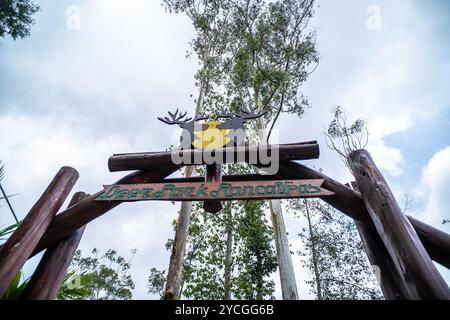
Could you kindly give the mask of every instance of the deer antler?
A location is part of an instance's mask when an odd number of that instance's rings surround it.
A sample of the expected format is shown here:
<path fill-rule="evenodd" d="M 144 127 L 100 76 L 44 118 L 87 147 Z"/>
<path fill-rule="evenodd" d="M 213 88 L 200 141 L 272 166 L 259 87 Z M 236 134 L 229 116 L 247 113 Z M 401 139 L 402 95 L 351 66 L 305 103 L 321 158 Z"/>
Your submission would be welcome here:
<path fill-rule="evenodd" d="M 238 116 L 232 113 L 227 112 L 226 110 L 222 108 L 220 111 L 221 112 L 217 115 L 217 119 L 221 118 L 226 119 L 232 119 Z"/>
<path fill-rule="evenodd" d="M 205 120 L 209 118 L 209 116 L 204 114 L 200 114 L 202 115 L 197 115 L 199 116 L 195 117 L 193 121 L 196 121 Z"/>
<path fill-rule="evenodd" d="M 178 114 L 179 112 L 178 107 L 175 113 L 171 113 L 170 110 L 168 113 L 171 118 L 167 117 L 161 118 L 163 117 L 158 117 L 158 121 L 159 120 L 167 124 L 172 125 L 176 124 L 180 125 L 188 123 L 193 118 L 185 118 L 187 114 L 187 112 L 182 113 Z"/>
<path fill-rule="evenodd" d="M 268 111 L 261 112 L 257 113 L 255 113 L 256 109 L 254 108 L 250 109 L 250 111 L 244 110 L 246 109 L 241 108 L 240 111 L 241 109 L 242 114 L 241 118 L 245 120 L 249 120 L 258 118 L 264 116 Z"/>

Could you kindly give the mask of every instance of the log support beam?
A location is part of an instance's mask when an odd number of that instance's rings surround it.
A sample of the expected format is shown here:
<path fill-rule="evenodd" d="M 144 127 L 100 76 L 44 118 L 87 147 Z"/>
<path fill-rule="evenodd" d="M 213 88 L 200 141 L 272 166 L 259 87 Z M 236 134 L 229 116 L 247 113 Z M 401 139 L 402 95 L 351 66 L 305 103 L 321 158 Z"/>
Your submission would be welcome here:
<path fill-rule="evenodd" d="M 385 246 L 377 232 L 360 223 L 355 220 L 355 224 L 362 241 L 366 253 L 375 273 L 381 289 L 386 300 L 406 300 L 405 287 L 401 281 L 399 281 L 400 277 L 390 256 Z"/>
<path fill-rule="evenodd" d="M 400 277 L 390 256 L 384 244 L 376 231 L 359 222 L 354 220 L 355 225 L 360 236 L 364 250 L 373 269 L 383 294 L 386 300 L 405 300 L 406 295 L 405 294 L 406 290 L 400 281 L 397 281 Z M 354 181 L 345 185 L 359 193 L 359 189 Z"/>
<path fill-rule="evenodd" d="M 21 295 L 20 299 L 29 300 L 55 300 L 66 275 L 74 254 L 77 248 L 86 227 L 85 225 L 74 232 L 68 237 L 55 245 L 47 249 L 26 287 Z M 85 198 L 89 196 L 83 192 L 76 192 L 72 198 L 68 206 L 70 208 Z"/>
<path fill-rule="evenodd" d="M 55 215 L 62 205 L 67 197 L 78 178 L 78 173 L 75 169 L 68 167 L 62 167 L 59 171 L 50 184 L 29 212 L 23 221 L 0 249 L 0 297 L 3 296 L 11 283 L 35 249 L 51 222 Z"/>
<path fill-rule="evenodd" d="M 353 172 L 364 203 L 370 216 L 394 263 L 400 277 L 398 280 L 406 287 L 406 299 L 450 299 L 450 290 L 426 251 L 413 227 L 398 205 L 388 185 L 373 161 L 369 153 L 365 150 L 356 150 L 349 155 L 348 160 Z"/>
<path fill-rule="evenodd" d="M 376 230 L 362 199 L 359 193 L 352 190 L 335 180 L 321 173 L 296 162 L 289 161 L 281 163 L 279 173 L 276 175 L 281 179 L 325 179 L 321 187 L 333 192 L 335 194 L 321 198 L 327 203 L 331 205 L 338 210 L 373 230 Z M 450 269 L 450 235 L 410 217 L 408 219 L 416 231 L 426 250 L 433 260 Z"/>
<path fill-rule="evenodd" d="M 31 256 L 32 256 L 68 237 L 75 231 L 95 219 L 99 217 L 120 204 L 120 202 L 114 201 L 110 202 L 104 201 L 95 201 L 96 198 L 103 193 L 103 189 L 95 194 L 87 197 L 75 205 L 67 209 L 55 216 L 44 235 L 40 240 Z M 167 166 L 169 167 L 152 170 L 133 172 L 114 183 L 117 184 L 150 183 L 159 181 L 176 171 L 180 167 L 172 166 Z M 0 250 L 4 247 L 1 245 Z"/>

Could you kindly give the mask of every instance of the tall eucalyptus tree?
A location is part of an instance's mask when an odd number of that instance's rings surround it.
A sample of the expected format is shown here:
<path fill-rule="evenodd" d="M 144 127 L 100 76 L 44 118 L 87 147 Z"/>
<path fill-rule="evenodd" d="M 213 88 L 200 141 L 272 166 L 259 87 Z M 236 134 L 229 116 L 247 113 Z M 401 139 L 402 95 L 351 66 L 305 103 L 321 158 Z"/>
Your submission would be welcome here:
<path fill-rule="evenodd" d="M 249 0 L 212 1 L 200 0 L 164 0 L 167 9 L 172 12 L 187 14 L 193 23 L 196 33 L 191 45 L 202 66 L 196 76 L 199 92 L 196 111 L 204 110 L 211 111 L 225 108 L 231 112 L 238 112 L 242 109 L 256 109 L 267 112 L 266 117 L 252 128 L 260 131 L 258 141 L 262 143 L 269 140 L 273 128 L 282 113 L 294 113 L 301 117 L 308 102 L 298 89 L 318 63 L 318 55 L 315 48 L 315 34 L 308 29 L 308 23 L 314 12 L 314 0 L 281 0 L 275 1 Z M 280 202 L 272 201 L 270 205 L 284 299 L 298 299 L 293 270 Z M 188 230 L 190 205 L 186 203 L 181 209 L 174 242 L 166 289 L 166 298 L 176 298 L 180 287 L 182 262 Z"/>

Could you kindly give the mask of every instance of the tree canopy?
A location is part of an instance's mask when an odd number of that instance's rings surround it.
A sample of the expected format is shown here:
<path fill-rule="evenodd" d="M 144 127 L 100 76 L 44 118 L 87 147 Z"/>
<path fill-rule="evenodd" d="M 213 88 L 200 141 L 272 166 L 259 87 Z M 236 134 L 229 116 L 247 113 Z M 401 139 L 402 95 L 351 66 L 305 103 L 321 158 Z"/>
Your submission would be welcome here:
<path fill-rule="evenodd" d="M 82 294 L 76 295 L 71 294 L 69 298 L 65 294 L 65 286 L 59 296 L 64 298 L 95 300 L 127 300 L 132 298 L 132 290 L 136 287 L 129 272 L 131 264 L 131 260 L 137 250 L 132 250 L 131 257 L 128 261 L 123 257 L 118 255 L 116 251 L 110 249 L 100 256 L 97 249 L 93 249 L 90 255 L 84 257 L 81 250 L 77 250 L 72 261 L 70 274 L 81 275 L 81 285 L 87 291 Z"/>
<path fill-rule="evenodd" d="M 24 38 L 30 35 L 30 30 L 31 26 L 34 22 L 33 16 L 39 9 L 39 7 L 29 0 L 2 0 L 0 3 L 0 37 L 11 36 L 14 40 L 18 38 Z"/>

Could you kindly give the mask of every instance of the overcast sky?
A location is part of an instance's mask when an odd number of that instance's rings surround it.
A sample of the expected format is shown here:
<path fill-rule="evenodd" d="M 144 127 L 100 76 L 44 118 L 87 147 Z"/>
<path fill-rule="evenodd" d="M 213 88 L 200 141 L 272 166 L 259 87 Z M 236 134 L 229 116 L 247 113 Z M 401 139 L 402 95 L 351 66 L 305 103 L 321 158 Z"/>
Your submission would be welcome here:
<path fill-rule="evenodd" d="M 57 1 L 39 0 L 40 8 L 30 37 L 23 40 L 0 39 L 0 159 L 6 168 L 6 176 L 2 183 L 9 193 L 21 193 L 11 200 L 20 218 L 24 217 L 62 165 L 68 165 L 78 169 L 80 177 L 73 191 L 95 192 L 123 175 L 107 171 L 107 159 L 114 153 L 165 150 L 172 142 L 172 128 L 157 121 L 156 117 L 177 107 L 193 112 L 194 104 L 190 95 L 196 93 L 193 76 L 198 66 L 195 59 L 185 59 L 185 53 L 194 31 L 186 17 L 167 14 L 158 1 L 133 0 Z M 286 116 L 278 122 L 280 143 L 318 140 L 321 147 L 321 159 L 306 162 L 342 182 L 349 182 L 351 177 L 336 155 L 326 149 L 322 133 L 332 116 L 331 109 L 338 104 L 343 106 L 351 119 L 362 118 L 368 120 L 370 133 L 369 150 L 391 186 L 401 205 L 406 194 L 413 200 L 408 213 L 449 233 L 450 227 L 440 224 L 445 217 L 449 220 L 450 160 L 450 44 L 448 37 L 450 30 L 450 4 L 444 0 L 425 1 L 413 0 L 382 1 L 350 0 L 341 1 L 321 0 L 311 25 L 317 32 L 318 48 L 321 58 L 320 65 L 301 90 L 312 102 L 303 119 Z M 167 269 L 169 254 L 164 248 L 165 241 L 174 235 L 170 223 L 177 215 L 178 206 L 160 202 L 124 204 L 89 224 L 80 246 L 84 250 L 115 248 L 121 255 L 128 256 L 131 249 L 139 249 L 133 261 L 132 273 L 136 286 L 134 297 L 144 299 L 154 297 L 146 294 L 147 279 L 151 266 Z M 302 227 L 287 214 L 286 223 L 293 249 L 300 248 L 297 234 Z M 294 257 L 299 292 L 303 298 L 309 298 L 304 271 L 300 268 L 298 258 Z M 14 222 L 4 202 L 0 202 L 0 226 Z M 33 259 L 24 269 L 30 276 L 37 259 Z M 275 273 L 277 299 L 281 297 L 278 277 Z M 449 280 L 450 273 L 440 268 Z"/>

